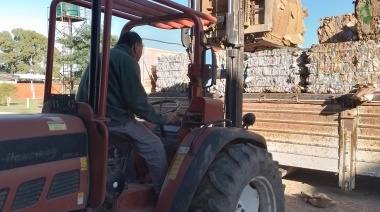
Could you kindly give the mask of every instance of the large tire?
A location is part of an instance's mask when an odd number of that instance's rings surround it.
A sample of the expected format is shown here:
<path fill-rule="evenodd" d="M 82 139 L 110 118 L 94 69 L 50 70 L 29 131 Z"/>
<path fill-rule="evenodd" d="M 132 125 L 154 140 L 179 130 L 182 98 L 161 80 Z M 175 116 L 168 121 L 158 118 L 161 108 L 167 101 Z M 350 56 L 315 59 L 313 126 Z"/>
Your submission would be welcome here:
<path fill-rule="evenodd" d="M 235 211 L 239 211 L 280 212 L 285 211 L 284 200 L 284 190 L 277 163 L 272 160 L 272 156 L 264 149 L 248 144 L 234 144 L 218 154 L 203 177 L 197 189 L 188 211 L 208 211 L 228 212 Z M 254 203 L 258 193 L 259 205 Z M 246 193 L 247 189 L 253 191 Z M 249 195 L 256 191 L 255 195 Z M 251 207 L 253 203 L 256 207 Z M 242 194 L 244 189 L 244 196 Z"/>

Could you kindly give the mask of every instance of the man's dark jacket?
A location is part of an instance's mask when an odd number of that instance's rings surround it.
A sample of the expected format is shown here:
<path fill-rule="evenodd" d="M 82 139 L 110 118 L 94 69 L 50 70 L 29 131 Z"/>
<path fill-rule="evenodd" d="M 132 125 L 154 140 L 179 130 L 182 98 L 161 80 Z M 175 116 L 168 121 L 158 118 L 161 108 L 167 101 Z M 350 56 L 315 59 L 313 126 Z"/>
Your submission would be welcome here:
<path fill-rule="evenodd" d="M 141 82 L 140 70 L 139 65 L 135 58 L 131 48 L 126 44 L 119 44 L 110 50 L 108 85 L 107 99 L 106 112 L 106 116 L 112 119 L 107 126 L 119 126 L 131 121 L 135 121 L 135 115 L 150 122 L 157 124 L 164 124 L 166 121 L 166 116 L 155 111 L 155 110 L 148 101 L 148 97 Z M 77 94 L 77 101 L 88 102 L 89 67 L 87 66 L 80 83 Z"/>

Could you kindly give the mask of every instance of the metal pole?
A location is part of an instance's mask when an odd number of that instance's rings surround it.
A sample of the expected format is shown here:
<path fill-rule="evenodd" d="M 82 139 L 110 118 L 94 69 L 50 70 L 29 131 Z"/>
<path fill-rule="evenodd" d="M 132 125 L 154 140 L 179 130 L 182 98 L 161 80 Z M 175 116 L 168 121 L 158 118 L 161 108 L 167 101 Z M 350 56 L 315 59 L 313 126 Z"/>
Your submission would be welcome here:
<path fill-rule="evenodd" d="M 73 76 L 72 78 L 73 72 L 73 65 L 72 61 L 70 61 L 69 68 L 69 82 L 70 92 L 68 93 L 72 94 L 73 88 Z M 68 34 L 71 39 L 72 36 L 72 30 L 73 26 L 71 17 L 69 15 L 68 20 Z M 69 54 L 72 54 L 73 53 L 73 49 L 71 47 L 69 50 Z"/>
<path fill-rule="evenodd" d="M 105 4 L 104 20 L 103 41 L 103 48 L 102 61 L 109 61 L 110 51 L 111 28 L 112 12 L 112 6 L 113 0 L 108 0 Z M 99 105 L 98 118 L 103 119 L 107 118 L 106 117 L 106 105 L 107 97 L 108 79 L 108 75 L 109 63 L 107 62 L 102 62 L 100 88 L 99 93 L 100 91 L 99 100 Z"/>
<path fill-rule="evenodd" d="M 226 89 L 225 93 L 226 115 L 226 119 L 232 120 L 232 127 L 242 127 L 242 110 L 243 88 L 243 79 L 242 75 L 244 66 L 243 67 L 244 41 L 244 32 L 242 15 L 240 6 L 239 1 L 235 0 L 228 0 L 227 26 L 227 39 L 229 43 L 228 47 L 226 49 Z"/>
<path fill-rule="evenodd" d="M 99 86 L 100 74 L 99 65 L 99 54 L 100 32 L 101 9 L 101 0 L 93 0 L 92 9 L 91 32 L 90 54 L 89 71 L 89 87 L 88 89 L 89 93 L 88 102 L 93 109 L 96 114 L 98 109 Z"/>

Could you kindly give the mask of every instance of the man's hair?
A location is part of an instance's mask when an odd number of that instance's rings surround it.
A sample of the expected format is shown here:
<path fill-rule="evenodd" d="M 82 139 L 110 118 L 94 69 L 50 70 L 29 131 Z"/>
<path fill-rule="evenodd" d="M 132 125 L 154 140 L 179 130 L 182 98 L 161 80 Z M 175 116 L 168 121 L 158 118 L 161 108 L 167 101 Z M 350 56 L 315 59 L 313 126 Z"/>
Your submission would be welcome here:
<path fill-rule="evenodd" d="M 132 31 L 126 31 L 121 34 L 117 43 L 118 44 L 126 44 L 130 47 L 137 43 L 140 44 L 142 43 L 142 39 L 136 32 Z"/>

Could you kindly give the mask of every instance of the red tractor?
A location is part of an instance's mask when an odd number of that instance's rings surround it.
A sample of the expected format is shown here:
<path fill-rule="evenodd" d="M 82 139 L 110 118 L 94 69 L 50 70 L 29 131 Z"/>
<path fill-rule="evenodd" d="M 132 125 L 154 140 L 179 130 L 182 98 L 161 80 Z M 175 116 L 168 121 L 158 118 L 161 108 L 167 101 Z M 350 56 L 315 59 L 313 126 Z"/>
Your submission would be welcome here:
<path fill-rule="evenodd" d="M 92 9 L 90 71 L 90 103 L 76 102 L 73 95 L 52 95 L 51 90 L 56 21 L 56 6 L 63 0 L 52 0 L 50 11 L 44 106 L 40 114 L 0 115 L 0 211 L 144 211 L 148 210 L 163 211 L 242 211 L 279 212 L 284 211 L 284 192 L 277 164 L 268 152 L 265 139 L 258 134 L 246 130 L 254 121 L 253 114 L 245 114 L 243 128 L 241 110 L 242 84 L 239 73 L 243 58 L 242 37 L 240 33 L 238 16 L 239 6 L 238 1 L 229 0 L 228 15 L 222 20 L 168 0 L 66 0 L 65 2 Z M 190 105 L 182 116 L 182 121 L 176 125 L 157 126 L 152 130 L 161 136 L 167 150 L 170 167 L 160 197 L 156 198 L 149 180 L 128 183 L 124 188 L 124 178 L 120 182 L 119 168 L 110 162 L 109 147 L 115 135 L 111 135 L 107 130 L 107 122 L 106 111 L 108 64 L 98 65 L 101 12 L 104 12 L 104 31 L 102 49 L 102 61 L 109 61 L 111 17 L 115 16 L 129 20 L 123 30 L 128 30 L 141 25 L 149 25 L 164 29 L 191 28 L 191 32 L 190 42 L 184 42 L 191 54 L 192 60 L 188 67 L 188 75 L 191 81 L 190 96 Z M 205 97 L 206 89 L 215 82 L 217 71 L 214 53 L 205 39 L 204 26 L 218 23 L 238 23 L 233 26 L 226 25 L 227 33 L 228 50 L 231 59 L 227 64 L 227 90 L 225 103 L 220 100 Z M 136 175 L 141 179 L 148 179 L 149 173 L 144 170 L 144 161 L 135 159 Z M 212 64 L 207 64 L 206 51 L 211 52 Z"/>

